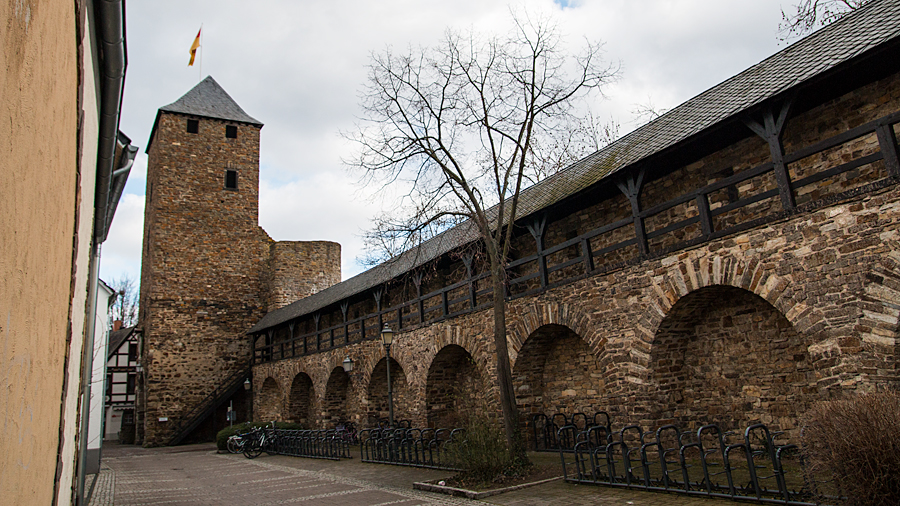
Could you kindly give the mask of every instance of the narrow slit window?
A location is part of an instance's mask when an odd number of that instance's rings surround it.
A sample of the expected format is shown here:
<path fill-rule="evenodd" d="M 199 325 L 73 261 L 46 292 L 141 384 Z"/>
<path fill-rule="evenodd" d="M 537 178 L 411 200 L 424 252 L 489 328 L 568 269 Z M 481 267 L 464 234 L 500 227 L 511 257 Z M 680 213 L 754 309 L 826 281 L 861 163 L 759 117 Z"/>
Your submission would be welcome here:
<path fill-rule="evenodd" d="M 225 189 L 237 190 L 237 185 L 238 175 L 236 170 L 232 170 L 228 169 L 225 173 Z"/>
<path fill-rule="evenodd" d="M 199 132 L 199 120 L 193 119 L 188 119 L 187 122 L 187 132 L 195 134 Z"/>
<path fill-rule="evenodd" d="M 226 125 L 225 129 L 226 137 L 227 138 L 237 138 L 237 126 L 233 125 Z"/>

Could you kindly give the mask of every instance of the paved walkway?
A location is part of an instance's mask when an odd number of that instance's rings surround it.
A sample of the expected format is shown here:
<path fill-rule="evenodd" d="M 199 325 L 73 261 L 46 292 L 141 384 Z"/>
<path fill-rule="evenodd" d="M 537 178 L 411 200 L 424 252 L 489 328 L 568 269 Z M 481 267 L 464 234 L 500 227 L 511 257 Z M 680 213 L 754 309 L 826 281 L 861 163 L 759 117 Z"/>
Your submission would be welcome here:
<path fill-rule="evenodd" d="M 104 444 L 103 464 L 91 500 L 90 506 L 165 506 L 195 505 L 262 506 L 288 504 L 373 506 L 390 505 L 467 505 L 490 504 L 514 506 L 520 505 L 687 506 L 726 506 L 737 503 L 644 492 L 567 484 L 560 481 L 490 497 L 481 502 L 414 490 L 411 483 L 448 477 L 448 472 L 404 467 L 361 463 L 358 459 L 338 462 L 323 460 L 263 455 L 251 461 L 240 455 L 217 454 L 213 445 L 200 445 L 152 449 Z"/>

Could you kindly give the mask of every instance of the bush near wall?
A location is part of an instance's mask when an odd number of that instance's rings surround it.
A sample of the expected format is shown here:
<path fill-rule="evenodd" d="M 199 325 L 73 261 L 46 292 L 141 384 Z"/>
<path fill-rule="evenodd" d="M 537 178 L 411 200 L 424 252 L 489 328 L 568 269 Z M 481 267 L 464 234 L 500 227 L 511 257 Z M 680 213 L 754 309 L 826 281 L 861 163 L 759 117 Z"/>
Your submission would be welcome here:
<path fill-rule="evenodd" d="M 841 400 L 820 402 L 805 415 L 802 436 L 805 457 L 808 463 L 807 470 L 811 476 L 833 478 L 834 491 L 845 497 L 843 504 L 850 506 L 895 506 L 900 504 L 900 408 L 900 392 L 876 392 Z"/>
<path fill-rule="evenodd" d="M 516 451 L 512 454 L 508 451 L 505 433 L 498 421 L 482 414 L 471 415 L 465 425 L 464 441 L 445 447 L 449 461 L 462 470 L 454 479 L 461 486 L 473 487 L 491 483 L 501 483 L 507 479 L 520 476 L 527 472 L 532 466 L 525 453 Z"/>
<path fill-rule="evenodd" d="M 247 432 L 255 427 L 264 427 L 269 426 L 272 422 L 244 422 L 230 427 L 227 427 L 218 432 L 216 438 L 217 449 L 221 451 L 227 451 L 227 442 L 229 437 L 235 434 Z M 308 428 L 304 424 L 285 422 L 276 422 L 276 429 L 295 430 L 304 430 Z"/>

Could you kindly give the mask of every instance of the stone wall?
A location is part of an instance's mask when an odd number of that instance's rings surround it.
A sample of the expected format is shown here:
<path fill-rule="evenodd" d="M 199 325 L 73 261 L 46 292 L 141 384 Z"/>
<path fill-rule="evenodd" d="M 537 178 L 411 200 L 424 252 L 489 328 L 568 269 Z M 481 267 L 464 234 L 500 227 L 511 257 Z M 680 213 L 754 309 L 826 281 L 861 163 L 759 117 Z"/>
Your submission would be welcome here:
<path fill-rule="evenodd" d="M 648 428 L 674 422 L 687 426 L 718 422 L 730 428 L 758 420 L 796 436 L 796 419 L 810 403 L 847 393 L 899 386 L 896 370 L 896 333 L 900 292 L 900 189 L 895 188 L 640 264 L 552 289 L 536 297 L 516 299 L 509 304 L 508 330 L 516 393 L 525 424 L 533 413 L 610 411 L 615 423 L 639 423 Z M 480 398 L 497 407 L 490 310 L 399 333 L 392 348 L 408 392 L 395 406 L 397 418 L 408 417 L 420 425 L 434 424 L 426 407 L 441 405 L 460 382 L 452 375 L 428 374 L 442 366 L 437 354 L 446 348 L 461 348 L 471 356 L 473 366 L 485 380 L 485 390 L 471 390 L 470 404 Z M 273 376 L 282 384 L 301 372 L 312 377 L 316 399 L 322 398 L 327 374 L 347 355 L 357 362 L 348 387 L 348 404 L 365 407 L 348 413 L 363 425 L 380 406 L 373 407 L 373 386 L 383 383 L 383 348 L 374 340 L 301 358 L 256 365 L 253 372 L 256 383 Z M 803 242 L 804 233 L 817 239 Z"/>
<path fill-rule="evenodd" d="M 339 282 L 341 278 L 341 246 L 337 243 L 325 241 L 277 241 L 270 245 L 270 263 L 268 267 L 268 294 L 267 313 L 313 294 Z"/>
<path fill-rule="evenodd" d="M 817 203 L 790 214 L 782 213 L 747 230 L 665 252 L 698 232 L 689 228 L 670 231 L 651 241 L 651 254 L 624 262 L 618 256 L 597 274 L 549 287 L 537 295 L 514 298 L 508 303 L 507 331 L 517 397 L 526 425 L 532 413 L 609 411 L 615 424 L 638 423 L 647 428 L 673 422 L 692 427 L 709 422 L 732 428 L 760 421 L 796 437 L 798 416 L 813 402 L 851 393 L 898 386 L 896 345 L 900 297 L 900 190 L 880 159 L 797 192 L 798 204 Z M 486 388 L 472 391 L 467 403 L 487 402 L 488 412 L 498 412 L 491 311 L 485 310 L 426 325 L 411 322 L 396 338 L 391 352 L 402 370 L 406 392 L 398 409 L 419 425 L 433 424 L 461 380 L 446 371 L 446 356 L 468 356 Z M 276 377 L 283 383 L 301 372 L 312 377 L 316 398 L 321 399 L 328 373 L 347 355 L 357 363 L 348 388 L 348 411 L 360 423 L 383 409 L 375 392 L 383 374 L 383 351 L 372 335 L 365 341 L 303 357 L 255 365 L 254 378 Z M 858 125 L 900 110 L 900 76 L 894 75 L 788 119 L 784 140 L 787 153 Z M 749 137 L 660 177 L 651 178 L 640 197 L 643 209 L 768 161 L 768 147 L 756 137 Z M 546 248 L 630 214 L 627 200 L 607 193 L 600 201 L 547 223 Z M 795 178 L 857 159 L 879 149 L 872 135 L 788 164 Z M 709 195 L 712 210 L 777 187 L 771 175 L 753 178 Z M 783 211 L 777 195 L 717 216 L 720 229 Z M 648 231 L 658 230 L 698 213 L 690 202 L 647 218 Z M 591 245 L 595 250 L 634 234 L 631 224 Z M 533 253 L 534 241 L 526 231 L 515 244 L 517 256 Z M 394 305 L 410 287 L 398 282 L 389 299 Z M 521 275 L 536 267 L 534 262 L 517 269 Z M 445 272 L 460 270 L 458 263 L 448 262 Z"/>

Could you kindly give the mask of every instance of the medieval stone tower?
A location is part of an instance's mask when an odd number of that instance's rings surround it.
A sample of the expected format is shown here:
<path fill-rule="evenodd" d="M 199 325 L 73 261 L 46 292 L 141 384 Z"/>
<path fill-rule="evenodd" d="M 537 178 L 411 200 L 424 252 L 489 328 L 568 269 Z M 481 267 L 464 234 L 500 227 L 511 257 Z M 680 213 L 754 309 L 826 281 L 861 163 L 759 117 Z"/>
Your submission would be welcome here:
<path fill-rule="evenodd" d="M 262 123 L 247 114 L 212 77 L 208 77 L 175 102 L 159 109 L 148 144 L 148 166 L 143 243 L 139 325 L 143 332 L 142 362 L 144 369 L 142 392 L 144 441 L 149 444 L 174 444 L 199 431 L 204 438 L 223 425 L 229 401 L 239 415 L 250 407 L 243 387 L 250 361 L 250 342 L 245 332 L 269 310 L 280 307 L 340 281 L 340 245 L 330 242 L 274 242 L 258 224 L 259 194 L 259 142 Z"/>

